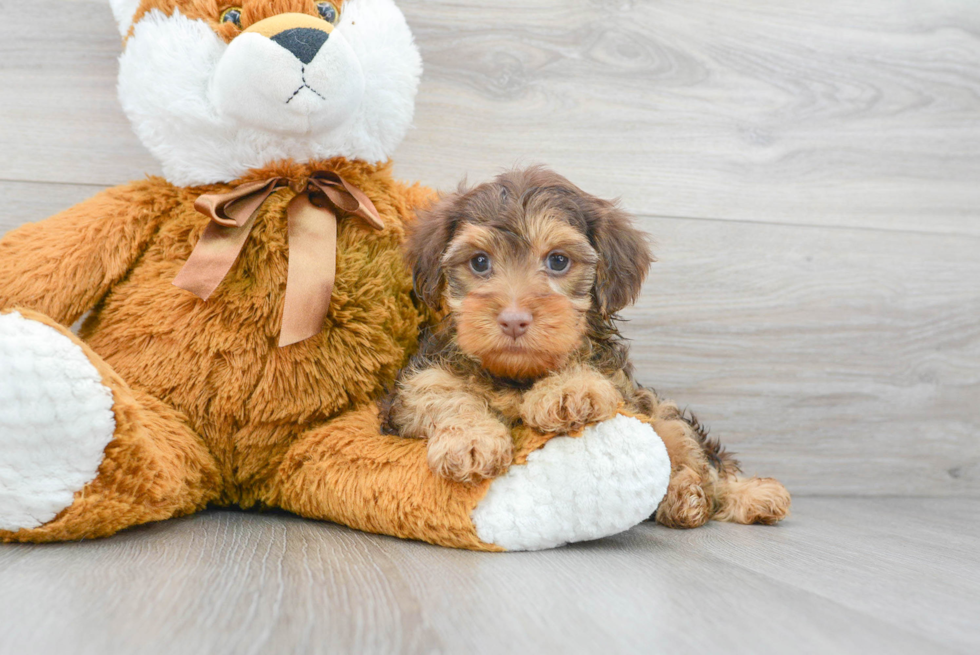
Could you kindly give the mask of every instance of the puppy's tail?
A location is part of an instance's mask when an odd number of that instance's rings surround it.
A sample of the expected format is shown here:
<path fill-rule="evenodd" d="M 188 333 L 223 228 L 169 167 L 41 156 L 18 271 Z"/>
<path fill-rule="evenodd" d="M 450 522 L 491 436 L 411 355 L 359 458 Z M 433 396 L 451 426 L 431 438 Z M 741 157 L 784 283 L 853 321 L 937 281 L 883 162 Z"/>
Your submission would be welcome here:
<path fill-rule="evenodd" d="M 710 437 L 708 428 L 702 424 L 694 413 L 686 409 L 680 416 L 680 420 L 684 421 L 690 428 L 693 435 L 699 444 L 710 465 L 715 469 L 719 477 L 734 477 L 741 473 L 739 462 L 734 458 L 734 454 L 730 452 L 722 445 L 718 439 Z"/>

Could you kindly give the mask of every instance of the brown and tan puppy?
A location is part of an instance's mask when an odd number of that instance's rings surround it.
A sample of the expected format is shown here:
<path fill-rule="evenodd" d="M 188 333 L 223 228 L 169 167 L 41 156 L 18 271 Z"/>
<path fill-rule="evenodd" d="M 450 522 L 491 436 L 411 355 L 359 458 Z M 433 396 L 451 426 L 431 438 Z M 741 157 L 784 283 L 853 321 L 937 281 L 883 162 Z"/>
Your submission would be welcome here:
<path fill-rule="evenodd" d="M 388 430 L 403 436 L 427 439 L 428 464 L 440 476 L 469 483 L 501 474 L 513 460 L 511 429 L 518 422 L 545 433 L 569 432 L 614 416 L 621 409 L 648 417 L 666 444 L 674 468 L 670 487 L 656 517 L 671 527 L 697 527 L 712 517 L 739 522 L 774 523 L 788 514 L 789 495 L 775 479 L 738 479 L 738 464 L 703 431 L 695 419 L 634 381 L 626 343 L 618 332 L 616 313 L 636 300 L 653 259 L 646 236 L 634 227 L 631 217 L 613 203 L 591 196 L 550 170 L 539 167 L 505 173 L 489 183 L 451 195 L 420 216 L 409 234 L 408 252 L 418 294 L 431 308 L 447 313 L 443 322 L 423 338 L 421 349 L 399 376 L 395 392 L 382 404 Z"/>

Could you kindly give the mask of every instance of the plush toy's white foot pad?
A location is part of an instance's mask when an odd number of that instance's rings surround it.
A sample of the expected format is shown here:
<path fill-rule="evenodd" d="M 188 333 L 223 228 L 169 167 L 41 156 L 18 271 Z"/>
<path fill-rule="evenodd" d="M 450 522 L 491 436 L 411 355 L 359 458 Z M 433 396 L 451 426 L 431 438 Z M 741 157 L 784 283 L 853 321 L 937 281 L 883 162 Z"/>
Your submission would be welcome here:
<path fill-rule="evenodd" d="M 666 492 L 670 474 L 670 463 L 664 444 L 651 427 L 637 419 L 621 415 L 586 429 L 581 437 L 556 437 L 528 456 L 526 465 L 514 466 L 492 483 L 486 496 L 473 512 L 472 518 L 480 540 L 511 550 L 535 550 L 555 547 L 566 543 L 596 539 L 622 532 L 648 518 L 656 509 Z"/>
<path fill-rule="evenodd" d="M 75 493 L 96 477 L 106 446 L 112 439 L 115 427 L 112 391 L 102 384 L 101 376 L 80 347 L 64 335 L 42 323 L 27 319 L 17 312 L 0 315 L 0 530 L 14 531 L 44 525 L 72 503 Z"/>

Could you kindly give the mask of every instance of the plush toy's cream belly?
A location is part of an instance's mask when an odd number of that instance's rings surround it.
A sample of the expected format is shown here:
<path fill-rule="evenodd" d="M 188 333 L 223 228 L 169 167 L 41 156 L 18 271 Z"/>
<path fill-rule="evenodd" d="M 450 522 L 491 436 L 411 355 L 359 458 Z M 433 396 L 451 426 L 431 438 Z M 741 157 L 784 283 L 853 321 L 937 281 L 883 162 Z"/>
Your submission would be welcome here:
<path fill-rule="evenodd" d="M 172 284 L 209 220 L 192 207 L 198 193 L 178 189 L 182 201 L 162 218 L 157 232 L 128 277 L 117 285 L 83 325 L 82 336 L 133 388 L 141 389 L 182 411 L 219 461 L 231 486 L 238 488 L 260 483 L 299 433 L 357 404 L 370 401 L 391 381 L 415 345 L 421 316 L 410 296 L 412 282 L 401 256 L 402 219 L 384 204 L 378 203 L 386 228 L 379 233 L 353 218 L 339 218 L 336 283 L 324 329 L 311 339 L 281 349 L 277 345 L 287 278 L 288 258 L 286 206 L 294 194 L 287 187 L 276 192 L 263 206 L 238 261 L 207 302 Z M 229 502 L 238 502 L 231 490 Z"/>

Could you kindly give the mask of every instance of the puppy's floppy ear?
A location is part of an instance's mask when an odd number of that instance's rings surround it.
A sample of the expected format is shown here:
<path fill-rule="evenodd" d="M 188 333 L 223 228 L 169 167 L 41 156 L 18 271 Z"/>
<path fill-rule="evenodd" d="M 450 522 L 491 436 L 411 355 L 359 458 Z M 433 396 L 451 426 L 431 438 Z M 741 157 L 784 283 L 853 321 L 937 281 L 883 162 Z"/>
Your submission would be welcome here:
<path fill-rule="evenodd" d="M 433 309 L 440 309 L 445 281 L 442 271 L 441 261 L 447 247 L 455 232 L 459 219 L 459 206 L 462 201 L 461 191 L 441 198 L 436 204 L 429 208 L 418 212 L 415 221 L 409 225 L 407 242 L 406 259 L 412 270 L 414 289 L 419 298 Z"/>
<path fill-rule="evenodd" d="M 654 259 L 647 235 L 635 227 L 632 216 L 612 202 L 583 193 L 580 197 L 591 241 L 599 255 L 594 292 L 596 302 L 601 313 L 608 317 L 637 301 L 643 282 Z"/>

